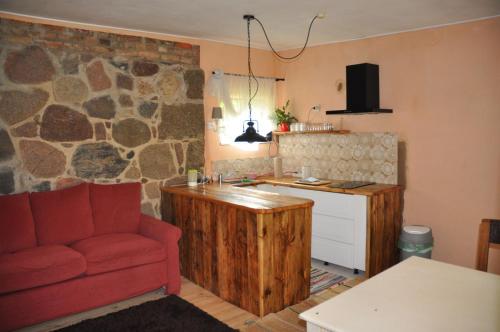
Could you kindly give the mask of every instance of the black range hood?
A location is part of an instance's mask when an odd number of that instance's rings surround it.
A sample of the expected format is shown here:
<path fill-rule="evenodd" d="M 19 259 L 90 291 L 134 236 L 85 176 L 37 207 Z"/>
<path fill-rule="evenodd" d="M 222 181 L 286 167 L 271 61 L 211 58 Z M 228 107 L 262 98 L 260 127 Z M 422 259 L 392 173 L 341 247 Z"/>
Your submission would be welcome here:
<path fill-rule="evenodd" d="M 346 66 L 346 70 L 347 110 L 332 110 L 326 111 L 326 115 L 343 114 L 365 114 L 388 113 L 393 113 L 392 109 L 381 109 L 379 105 L 379 66 L 375 64 L 364 63 L 358 64 Z"/>

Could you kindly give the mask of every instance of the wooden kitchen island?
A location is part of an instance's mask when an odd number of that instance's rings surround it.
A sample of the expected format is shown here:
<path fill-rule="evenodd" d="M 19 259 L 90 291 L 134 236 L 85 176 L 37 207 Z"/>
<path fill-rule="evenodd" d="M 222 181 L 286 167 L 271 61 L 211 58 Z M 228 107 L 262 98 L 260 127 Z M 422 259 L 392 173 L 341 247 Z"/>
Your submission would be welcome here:
<path fill-rule="evenodd" d="M 192 187 L 182 186 L 162 187 L 162 219 L 180 227 L 183 233 L 179 243 L 180 251 L 181 272 L 183 276 L 210 291 L 225 300 L 261 317 L 269 313 L 275 312 L 308 298 L 310 291 L 311 237 L 312 200 L 269 193 L 226 185 L 211 184 Z"/>

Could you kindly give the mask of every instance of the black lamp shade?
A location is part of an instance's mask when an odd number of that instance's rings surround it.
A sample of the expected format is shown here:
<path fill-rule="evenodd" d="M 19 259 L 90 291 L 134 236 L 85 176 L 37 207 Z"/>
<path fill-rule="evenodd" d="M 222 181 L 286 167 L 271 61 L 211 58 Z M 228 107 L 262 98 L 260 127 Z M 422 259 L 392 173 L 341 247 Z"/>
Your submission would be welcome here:
<path fill-rule="evenodd" d="M 213 107 L 212 110 L 212 119 L 221 119 L 223 118 L 222 113 L 222 108 L 220 107 Z"/>
<path fill-rule="evenodd" d="M 246 142 L 250 143 L 257 142 L 267 142 L 267 141 L 266 137 L 259 135 L 253 126 L 254 126 L 254 122 L 250 121 L 248 122 L 247 123 L 248 127 L 247 128 L 243 134 L 237 137 L 236 136 L 235 142 Z"/>

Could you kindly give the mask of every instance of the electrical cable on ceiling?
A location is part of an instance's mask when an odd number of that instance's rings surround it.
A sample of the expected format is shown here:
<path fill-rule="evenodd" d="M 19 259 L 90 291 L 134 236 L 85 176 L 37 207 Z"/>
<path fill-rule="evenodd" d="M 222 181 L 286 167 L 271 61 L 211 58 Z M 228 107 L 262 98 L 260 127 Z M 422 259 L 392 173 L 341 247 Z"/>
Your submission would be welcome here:
<path fill-rule="evenodd" d="M 271 43 L 266 31 L 262 23 L 258 18 L 254 18 L 259 24 L 261 27 L 264 33 L 266 39 L 272 51 L 275 55 L 281 59 L 286 60 L 292 60 L 298 58 L 305 50 L 308 44 L 309 39 L 312 26 L 316 19 L 320 18 L 320 19 L 324 18 L 324 14 L 317 14 L 311 21 L 309 25 L 306 40 L 304 45 L 302 48 L 296 55 L 288 57 L 280 55 L 274 48 Z"/>
<path fill-rule="evenodd" d="M 324 14 L 317 14 L 311 21 L 309 25 L 305 43 L 301 50 L 297 54 L 293 56 L 288 57 L 280 55 L 274 48 L 271 43 L 266 31 L 261 21 L 257 18 L 252 15 L 244 16 L 247 21 L 248 53 L 248 68 L 249 74 L 248 78 L 249 82 L 249 104 L 248 102 L 250 121 L 252 112 L 251 103 L 257 94 L 259 89 L 259 84 L 258 80 L 255 76 L 251 67 L 250 35 L 250 21 L 255 20 L 259 23 L 264 33 L 266 39 L 272 51 L 275 55 L 281 59 L 288 60 L 292 60 L 298 58 L 305 50 L 308 44 L 309 39 L 312 26 L 316 19 L 320 19 L 324 18 Z M 252 95 L 251 90 L 251 79 L 255 80 L 256 86 L 255 92 Z"/>

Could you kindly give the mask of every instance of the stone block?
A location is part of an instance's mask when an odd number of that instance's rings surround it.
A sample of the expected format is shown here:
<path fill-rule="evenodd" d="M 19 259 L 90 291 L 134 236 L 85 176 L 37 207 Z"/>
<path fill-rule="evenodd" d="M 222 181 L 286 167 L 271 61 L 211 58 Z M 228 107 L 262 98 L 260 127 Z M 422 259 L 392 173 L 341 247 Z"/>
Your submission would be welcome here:
<path fill-rule="evenodd" d="M 96 61 L 91 64 L 87 66 L 86 71 L 87 77 L 90 85 L 93 91 L 100 91 L 108 89 L 111 87 L 111 81 L 105 72 L 104 67 L 101 61 Z"/>
<path fill-rule="evenodd" d="M 204 71 L 200 69 L 196 69 L 194 70 L 187 70 L 184 74 L 184 80 L 187 85 L 187 97 L 193 99 L 203 99 L 204 75 Z"/>
<path fill-rule="evenodd" d="M 21 159 L 23 163 L 23 167 L 34 176 L 40 178 L 51 178 L 60 175 L 64 172 L 66 165 L 66 158 L 63 152 L 60 151 L 54 147 L 44 142 L 27 140 L 21 140 L 19 144 Z"/>
<path fill-rule="evenodd" d="M 109 94 L 104 96 L 96 97 L 84 103 L 83 106 L 89 115 L 93 117 L 104 119 L 111 119 L 115 116 L 116 112 L 116 108 L 115 103 Z"/>
<path fill-rule="evenodd" d="M 50 191 L 51 189 L 51 182 L 49 181 L 43 181 L 43 182 L 36 184 L 32 186 L 33 191 L 39 192 L 43 192 Z"/>
<path fill-rule="evenodd" d="M 155 74 L 159 71 L 159 66 L 156 64 L 148 62 L 140 61 L 135 61 L 133 64 L 132 69 L 132 73 L 136 76 L 151 76 Z"/>
<path fill-rule="evenodd" d="M 184 161 L 184 151 L 183 147 L 181 143 L 175 143 L 174 146 L 175 151 L 177 159 L 178 165 L 182 165 Z"/>
<path fill-rule="evenodd" d="M 93 136 L 93 129 L 86 116 L 65 106 L 53 104 L 48 106 L 43 115 L 40 132 L 40 137 L 48 141 L 66 142 L 73 141 L 80 141 L 92 138 Z"/>
<path fill-rule="evenodd" d="M 105 127 L 103 123 L 96 123 L 94 126 L 96 140 L 106 140 L 106 131 Z"/>
<path fill-rule="evenodd" d="M 130 76 L 120 73 L 118 73 L 116 77 L 116 84 L 119 89 L 133 90 L 133 80 Z"/>
<path fill-rule="evenodd" d="M 13 170 L 9 168 L 0 168 L 0 194 L 4 195 L 5 194 L 10 194 L 14 192 L 15 191 L 15 187 L 14 174 Z"/>
<path fill-rule="evenodd" d="M 78 74 L 79 70 L 79 58 L 78 54 L 73 54 L 66 56 L 61 62 L 64 74 L 69 75 L 71 75 Z"/>
<path fill-rule="evenodd" d="M 186 168 L 189 169 L 199 169 L 204 166 L 204 142 L 202 141 L 197 141 L 193 142 L 190 142 L 187 149 L 186 154 Z"/>
<path fill-rule="evenodd" d="M 87 98 L 88 94 L 88 89 L 85 83 L 80 79 L 75 77 L 69 76 L 65 76 L 60 78 L 53 83 L 54 95 L 56 101 L 61 102 L 76 103 L 80 103 Z"/>
<path fill-rule="evenodd" d="M 136 180 L 141 178 L 141 176 L 140 169 L 136 167 L 132 166 L 125 172 L 124 176 L 128 179 L 132 179 Z"/>
<path fill-rule="evenodd" d="M 123 94 L 119 96 L 119 102 L 120 106 L 125 107 L 133 107 L 134 105 L 132 98 L 131 99 L 130 95 Z"/>
<path fill-rule="evenodd" d="M 132 118 L 131 118 L 120 121 L 112 126 L 112 136 L 115 141 L 120 144 L 124 146 L 132 148 L 146 143 L 151 139 L 151 133 L 148 126 L 144 122 Z"/>
<path fill-rule="evenodd" d="M 169 178 L 176 175 L 176 167 L 175 167 L 169 143 L 162 144 L 155 144 L 145 147 L 139 154 L 139 163 L 142 175 L 142 176 L 154 179 L 162 179 Z"/>
<path fill-rule="evenodd" d="M 38 126 L 36 122 L 32 121 L 31 121 L 17 127 L 11 129 L 11 135 L 14 137 L 25 137 L 29 138 L 32 137 L 36 137 L 38 134 Z"/>
<path fill-rule="evenodd" d="M 128 165 L 130 162 L 121 158 L 117 148 L 108 143 L 100 143 L 81 144 L 74 152 L 71 163 L 78 177 L 87 179 L 106 178 L 114 178 L 120 175 Z"/>
<path fill-rule="evenodd" d="M 204 128 L 205 124 L 203 104 L 192 104 L 173 105 L 163 105 L 161 113 L 161 121 L 158 127 L 159 135 L 159 139 L 173 139 L 196 138 L 204 138 Z"/>
<path fill-rule="evenodd" d="M 49 57 L 41 47 L 33 45 L 26 47 L 20 51 L 13 51 L 8 54 L 4 64 L 4 71 L 6 75 L 12 82 L 20 84 L 39 84 L 51 80 L 56 71 Z"/>
<path fill-rule="evenodd" d="M 5 129 L 0 129 L 0 162 L 6 161 L 11 159 L 15 154 L 14 146 L 13 146 L 12 142 L 8 133 Z"/>
<path fill-rule="evenodd" d="M 138 110 L 140 115 L 146 118 L 151 118 L 154 114 L 156 111 L 158 107 L 158 103 L 150 101 L 143 101 L 139 106 Z"/>
<path fill-rule="evenodd" d="M 144 186 L 147 198 L 154 199 L 160 198 L 160 193 L 159 182 L 152 182 L 148 183 Z"/>
<path fill-rule="evenodd" d="M 22 121 L 32 116 L 41 110 L 48 100 L 49 95 L 46 91 L 39 89 L 35 89 L 29 92 L 13 90 L 0 91 L 0 118 L 9 125 L 12 125 Z"/>
<path fill-rule="evenodd" d="M 180 89 L 182 84 L 182 80 L 180 76 L 176 72 L 169 70 L 162 72 L 162 73 L 156 85 L 158 92 L 162 95 L 165 102 L 169 103 L 173 103 L 180 98 Z"/>

